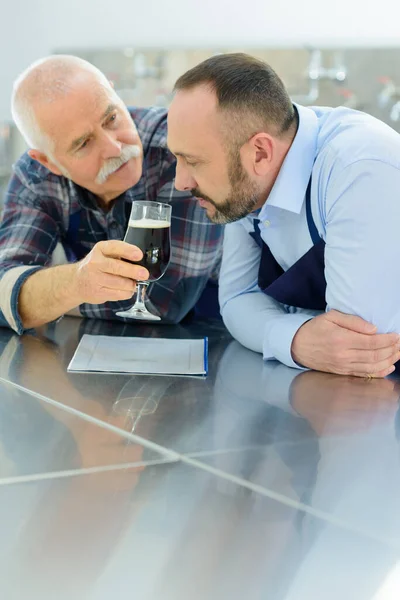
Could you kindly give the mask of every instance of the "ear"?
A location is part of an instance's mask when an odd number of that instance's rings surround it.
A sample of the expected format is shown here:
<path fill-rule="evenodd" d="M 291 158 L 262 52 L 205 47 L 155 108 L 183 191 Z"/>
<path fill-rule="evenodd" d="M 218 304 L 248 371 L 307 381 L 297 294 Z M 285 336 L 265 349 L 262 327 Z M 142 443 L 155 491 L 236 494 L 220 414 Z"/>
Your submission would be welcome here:
<path fill-rule="evenodd" d="M 244 155 L 242 159 L 246 161 L 248 166 L 256 176 L 263 176 L 269 173 L 271 169 L 271 165 L 275 154 L 275 145 L 274 138 L 265 132 L 259 132 L 250 138 L 246 144 L 242 148 Z"/>
<path fill-rule="evenodd" d="M 57 175 L 62 175 L 62 173 L 58 167 L 49 159 L 47 155 L 40 151 L 35 149 L 28 150 L 28 155 L 34 160 L 38 162 L 44 166 L 53 173 Z"/>

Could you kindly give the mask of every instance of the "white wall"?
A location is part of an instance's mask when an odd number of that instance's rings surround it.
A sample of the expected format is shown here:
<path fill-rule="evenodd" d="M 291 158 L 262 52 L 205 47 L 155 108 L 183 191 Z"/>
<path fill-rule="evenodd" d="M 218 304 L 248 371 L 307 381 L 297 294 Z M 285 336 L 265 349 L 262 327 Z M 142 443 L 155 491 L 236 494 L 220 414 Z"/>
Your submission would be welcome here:
<path fill-rule="evenodd" d="M 254 46 L 341 45 L 400 45 L 400 4 L 395 0 L 272 0 L 61 0 L 1 0 L 0 23 L 0 120 L 10 117 L 9 104 L 12 82 L 16 75 L 32 61 L 61 47 L 117 47 L 127 45 L 161 47 L 193 47 L 232 46 L 243 48 Z"/>

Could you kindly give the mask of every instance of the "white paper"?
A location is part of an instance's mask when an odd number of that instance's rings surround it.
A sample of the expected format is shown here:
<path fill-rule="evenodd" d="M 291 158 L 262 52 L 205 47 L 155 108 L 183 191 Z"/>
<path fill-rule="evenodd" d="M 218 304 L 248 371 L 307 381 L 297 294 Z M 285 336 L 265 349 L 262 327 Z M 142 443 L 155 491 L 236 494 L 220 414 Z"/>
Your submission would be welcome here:
<path fill-rule="evenodd" d="M 205 375 L 207 371 L 207 339 L 171 339 L 109 336 L 84 334 L 68 367 L 68 371 L 131 373 L 140 374 L 197 375 Z"/>

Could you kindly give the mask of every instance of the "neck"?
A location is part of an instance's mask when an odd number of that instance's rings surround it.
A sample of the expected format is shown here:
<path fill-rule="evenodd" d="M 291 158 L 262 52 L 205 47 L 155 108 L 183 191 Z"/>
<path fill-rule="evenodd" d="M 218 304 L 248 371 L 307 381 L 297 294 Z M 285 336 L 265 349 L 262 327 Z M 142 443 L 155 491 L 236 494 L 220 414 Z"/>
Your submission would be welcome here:
<path fill-rule="evenodd" d="M 268 181 L 262 191 L 258 202 L 254 209 L 256 210 L 262 208 L 269 196 L 273 188 L 280 171 L 288 153 L 293 143 L 297 133 L 299 125 L 299 115 L 296 107 L 294 105 L 295 114 L 295 118 L 293 123 L 285 135 L 277 139 L 276 148 L 276 166 L 272 168 L 268 176 Z"/>
<path fill-rule="evenodd" d="M 290 140 L 281 140 L 277 143 L 276 148 L 276 166 L 272 168 L 268 176 L 268 181 L 265 186 L 260 196 L 260 199 L 255 208 L 256 209 L 262 208 L 262 207 L 268 199 L 269 196 L 275 184 L 277 178 L 287 155 L 290 149 L 293 142 L 296 132 L 292 135 Z"/>
<path fill-rule="evenodd" d="M 114 204 L 115 200 L 120 194 L 106 194 L 104 195 L 96 195 L 96 199 L 99 206 L 104 212 L 109 212 Z"/>

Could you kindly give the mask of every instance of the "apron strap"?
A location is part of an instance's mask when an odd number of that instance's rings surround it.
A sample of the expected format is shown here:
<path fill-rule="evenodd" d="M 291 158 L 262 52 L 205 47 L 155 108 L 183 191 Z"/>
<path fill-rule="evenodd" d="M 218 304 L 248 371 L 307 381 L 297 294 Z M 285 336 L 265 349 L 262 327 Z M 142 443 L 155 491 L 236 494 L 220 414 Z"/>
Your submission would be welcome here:
<path fill-rule="evenodd" d="M 311 176 L 306 191 L 306 212 L 307 222 L 309 230 L 310 236 L 314 245 L 316 245 L 321 239 L 317 229 L 312 215 L 311 204 Z"/>

